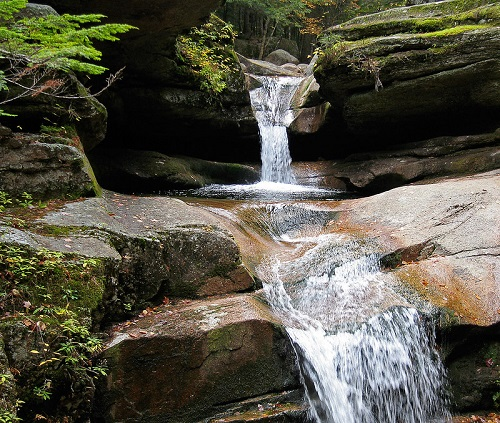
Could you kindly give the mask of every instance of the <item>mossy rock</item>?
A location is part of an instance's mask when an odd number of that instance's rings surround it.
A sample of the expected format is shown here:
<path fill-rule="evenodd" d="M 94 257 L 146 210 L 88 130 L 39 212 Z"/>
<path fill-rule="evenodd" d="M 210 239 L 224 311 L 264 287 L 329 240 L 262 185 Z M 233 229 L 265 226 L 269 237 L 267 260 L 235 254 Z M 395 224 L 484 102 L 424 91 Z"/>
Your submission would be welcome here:
<path fill-rule="evenodd" d="M 324 37 L 324 47 L 315 69 L 315 75 L 320 85 L 320 92 L 332 105 L 330 120 L 333 131 L 339 131 L 338 136 L 367 143 L 364 137 L 371 137 L 371 142 L 387 145 L 432 138 L 437 136 L 487 132 L 494 130 L 500 125 L 500 100 L 496 94 L 500 80 L 500 4 L 471 0 L 452 0 L 396 9 L 361 17 L 329 29 Z"/>
<path fill-rule="evenodd" d="M 329 37 L 351 41 L 370 37 L 385 36 L 401 33 L 422 33 L 433 32 L 465 25 L 475 25 L 479 24 L 492 26 L 497 25 L 500 18 L 500 5 L 492 2 L 488 4 L 481 0 L 449 0 L 441 2 L 391 9 L 374 14 L 361 16 L 328 29 L 325 38 Z"/>
<path fill-rule="evenodd" d="M 45 134 L 13 133 L 9 136 L 0 138 L 0 154 L 2 158 L 0 165 L 0 191 L 6 192 L 13 197 L 19 197 L 25 192 L 29 193 L 34 200 L 63 199 L 73 199 L 85 196 L 99 195 L 101 190 L 95 178 L 92 168 L 83 152 L 83 148 L 78 138 L 69 138 Z"/>
<path fill-rule="evenodd" d="M 249 166 L 239 164 L 215 162 L 187 157 L 173 157 L 158 152 L 122 149 L 95 149 L 89 156 L 100 181 L 105 188 L 128 193 L 145 193 L 164 192 L 168 190 L 197 188 L 216 183 L 251 183 L 259 180 L 259 173 Z"/>

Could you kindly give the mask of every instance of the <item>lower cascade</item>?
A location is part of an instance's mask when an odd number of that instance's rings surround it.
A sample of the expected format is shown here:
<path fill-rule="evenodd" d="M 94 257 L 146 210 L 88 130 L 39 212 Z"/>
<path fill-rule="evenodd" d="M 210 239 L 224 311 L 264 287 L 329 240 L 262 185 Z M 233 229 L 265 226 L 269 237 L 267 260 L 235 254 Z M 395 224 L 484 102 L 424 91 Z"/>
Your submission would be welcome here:
<path fill-rule="evenodd" d="M 293 112 L 290 108 L 290 103 L 296 90 L 303 78 L 299 77 L 254 76 L 262 85 L 250 91 L 251 102 L 254 109 L 259 128 L 261 143 L 261 159 L 262 163 L 261 180 L 267 182 L 274 182 L 288 184 L 295 184 L 295 178 L 291 169 L 291 158 L 288 143 L 287 128 L 293 120 Z"/>
<path fill-rule="evenodd" d="M 260 206 L 244 206 L 242 214 L 248 222 L 250 209 L 256 214 L 252 220 L 260 222 L 262 230 L 279 243 L 293 246 L 292 253 L 273 253 L 258 267 L 258 276 L 263 282 L 268 301 L 284 323 L 296 352 L 308 402 L 310 420 L 317 423 L 425 423 L 450 421 L 445 386 L 445 371 L 434 345 L 435 336 L 431 323 L 382 282 L 378 254 L 367 245 L 348 239 L 343 235 L 322 232 L 328 220 L 328 213 L 289 203 Z"/>

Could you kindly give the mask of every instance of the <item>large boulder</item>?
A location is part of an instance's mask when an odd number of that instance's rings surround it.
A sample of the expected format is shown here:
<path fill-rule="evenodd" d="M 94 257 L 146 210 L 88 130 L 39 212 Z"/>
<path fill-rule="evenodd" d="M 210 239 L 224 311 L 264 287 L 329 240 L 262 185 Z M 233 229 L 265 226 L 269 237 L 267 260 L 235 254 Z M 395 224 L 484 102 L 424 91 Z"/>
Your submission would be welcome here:
<path fill-rule="evenodd" d="M 352 227 L 360 229 L 366 236 L 376 238 L 387 252 L 395 252 L 381 261 L 392 270 L 391 274 L 405 285 L 417 291 L 420 296 L 436 306 L 451 310 L 454 321 L 442 324 L 471 324 L 485 327 L 500 322 L 498 307 L 500 300 L 499 280 L 497 256 L 499 251 L 498 201 L 500 197 L 499 172 L 495 171 L 483 175 L 426 185 L 405 186 L 370 197 L 348 201 L 337 208 L 340 217 L 335 223 L 342 231 Z"/>
<path fill-rule="evenodd" d="M 500 130 L 493 133 L 453 137 L 439 137 L 419 142 L 403 144 L 397 149 L 366 152 L 352 155 L 342 160 L 332 161 L 321 161 L 313 163 L 298 163 L 293 166 L 297 178 L 302 184 L 344 189 L 360 193 L 371 194 L 388 190 L 406 184 L 433 178 L 454 175 L 470 175 L 496 169 L 500 166 L 499 144 L 500 140 Z"/>
<path fill-rule="evenodd" d="M 106 262 L 105 286 L 98 309 L 93 310 L 96 326 L 105 321 L 121 318 L 129 313 L 161 302 L 165 296 L 193 298 L 251 290 L 258 285 L 242 264 L 239 249 L 231 235 L 219 225 L 217 221 L 207 213 L 193 208 L 178 200 L 159 197 L 142 198 L 106 193 L 102 197 L 69 203 L 60 210 L 49 213 L 41 219 L 33 222 L 26 221 L 21 231 L 7 221 L 0 221 L 0 242 L 15 245 L 20 245 L 35 251 L 42 249 L 61 252 L 66 254 L 77 253 Z"/>
<path fill-rule="evenodd" d="M 172 157 L 157 152 L 121 149 L 97 149 L 89 154 L 89 158 L 95 170 L 97 178 L 106 189 L 127 193 L 151 193 L 171 190 L 199 188 L 211 184 L 246 184 L 256 182 L 260 179 L 259 173 L 251 167 L 239 164 L 220 163 L 185 157 Z"/>
<path fill-rule="evenodd" d="M 199 421 L 219 413 L 239 401 L 289 389 L 295 389 L 300 385 L 292 348 L 287 335 L 259 299 L 251 295 L 239 296 L 163 307 L 159 313 L 140 319 L 135 324 L 117 327 L 103 354 L 110 366 L 107 386 L 103 390 L 96 412 L 99 421 L 108 422 L 134 421 L 139 422 L 188 422 Z M 145 380 L 152 383 L 144 385 Z"/>
<path fill-rule="evenodd" d="M 241 64 L 246 73 L 249 74 L 265 76 L 300 76 L 301 73 L 298 68 L 291 70 L 288 69 L 267 61 L 254 59 L 250 59 L 238 54 L 238 57 Z"/>
<path fill-rule="evenodd" d="M 299 60 L 288 52 L 282 49 L 279 49 L 272 52 L 266 56 L 264 60 L 274 64 L 280 66 L 290 63 L 297 65 L 299 64 Z"/>
<path fill-rule="evenodd" d="M 390 10 L 376 14 L 357 18 L 329 29 L 326 37 L 335 40 L 325 51 L 318 61 L 315 73 L 323 95 L 332 105 L 332 131 L 362 145 L 398 143 L 444 135 L 487 132 L 500 125 L 500 100 L 497 94 L 500 81 L 500 69 L 498 3 L 485 4 L 481 1 L 462 2 L 451 0 Z"/>
<path fill-rule="evenodd" d="M 1 127 L 4 135 L 0 135 L 0 155 L 2 159 L 0 163 L 0 190 L 8 193 L 14 197 L 19 197 L 24 193 L 30 194 L 33 199 L 67 198 L 77 198 L 83 196 L 93 196 L 100 193 L 100 188 L 96 181 L 91 167 L 84 153 L 78 138 L 71 139 L 63 137 L 50 135 L 37 135 L 21 133 L 13 133 L 5 127 Z"/>

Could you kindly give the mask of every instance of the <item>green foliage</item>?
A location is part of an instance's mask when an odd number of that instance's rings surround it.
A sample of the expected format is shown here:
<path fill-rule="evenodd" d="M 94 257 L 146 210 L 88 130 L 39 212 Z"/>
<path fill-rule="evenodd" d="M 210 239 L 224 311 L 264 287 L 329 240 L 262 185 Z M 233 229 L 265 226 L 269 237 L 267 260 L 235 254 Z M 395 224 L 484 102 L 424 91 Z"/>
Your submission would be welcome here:
<path fill-rule="evenodd" d="M 14 19 L 14 12 L 18 11 L 26 6 L 27 1 L 15 0 L 0 1 L 0 14 L 6 22 L 0 29 L 0 48 L 3 55 L 7 56 L 24 58 L 26 67 L 32 67 L 41 65 L 65 71 L 73 70 L 90 74 L 101 74 L 107 69 L 87 61 L 99 61 L 102 53 L 93 46 L 92 41 L 114 41 L 118 40 L 117 34 L 125 33 L 134 27 L 129 25 L 119 24 L 90 25 L 100 22 L 105 16 L 97 14 L 77 15 L 51 15 L 40 17 Z"/>
<path fill-rule="evenodd" d="M 26 192 L 23 192 L 20 197 L 16 198 L 12 198 L 8 193 L 4 191 L 0 191 L 0 212 L 6 211 L 4 210 L 9 207 L 19 206 L 25 208 L 31 207 L 33 204 L 33 199 L 32 195 Z"/>
<path fill-rule="evenodd" d="M 16 416 L 16 414 L 9 410 L 1 409 L 0 410 L 0 423 L 9 423 L 18 422 L 22 420 Z"/>
<path fill-rule="evenodd" d="M 3 191 L 0 191 L 0 212 L 2 212 L 8 207 L 12 205 L 12 200 L 8 193 Z"/>
<path fill-rule="evenodd" d="M 500 379 L 497 379 L 496 382 L 497 385 L 499 390 L 495 393 L 493 395 L 494 406 L 497 408 L 500 408 Z"/>
<path fill-rule="evenodd" d="M 21 324 L 27 332 L 28 346 L 31 342 L 31 359 L 20 372 L 20 376 L 16 376 L 17 390 L 20 398 L 27 404 L 20 409 L 20 415 L 32 417 L 30 413 L 36 403 L 36 410 L 47 410 L 47 415 L 57 402 L 68 396 L 68 392 L 73 392 L 77 395 L 93 386 L 92 379 L 106 374 L 105 366 L 94 362 L 93 357 L 102 347 L 102 341 L 90 331 L 90 313 L 99 305 L 103 291 L 103 265 L 100 260 L 44 249 L 35 251 L 23 246 L 0 244 L 0 309 L 3 313 L 2 325 L 3 331 L 8 322 Z M 79 402 L 75 396 L 75 404 Z"/>
<path fill-rule="evenodd" d="M 213 95 L 219 94 L 227 87 L 231 74 L 238 70 L 236 61 L 232 52 L 232 48 L 234 41 L 235 33 L 232 26 L 222 21 L 214 15 L 212 15 L 209 22 L 198 28 L 192 28 L 188 34 L 178 36 L 176 44 L 177 57 L 182 72 L 193 79 L 198 85 L 201 90 Z"/>
<path fill-rule="evenodd" d="M 54 72 L 66 72 L 73 71 L 91 75 L 101 74 L 108 69 L 95 63 L 101 59 L 101 52 L 92 45 L 96 41 L 118 41 L 117 35 L 135 28 L 125 24 L 99 24 L 105 16 L 98 14 L 74 15 L 66 14 L 62 15 L 50 14 L 44 16 L 21 18 L 16 13 L 27 6 L 27 0 L 2 0 L 0 6 L 0 91 L 10 91 L 14 87 L 25 90 L 21 94 L 17 93 L 11 98 L 6 96 L 0 103 L 7 103 L 13 99 L 29 95 L 50 94 L 54 95 L 61 92 L 65 89 L 67 81 L 55 76 Z M 0 109 L 0 116 L 13 116 L 4 112 Z"/>

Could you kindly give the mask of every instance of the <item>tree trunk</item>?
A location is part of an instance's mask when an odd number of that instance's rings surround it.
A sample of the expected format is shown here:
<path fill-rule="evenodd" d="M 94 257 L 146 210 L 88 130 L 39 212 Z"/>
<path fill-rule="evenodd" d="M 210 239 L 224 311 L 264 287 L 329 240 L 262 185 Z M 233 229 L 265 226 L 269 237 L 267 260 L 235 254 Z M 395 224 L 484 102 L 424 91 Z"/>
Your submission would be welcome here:
<path fill-rule="evenodd" d="M 264 24 L 262 30 L 262 36 L 260 46 L 258 59 L 261 60 L 263 59 L 265 48 L 267 44 L 267 34 L 271 20 L 270 18 L 265 18 Z"/>

